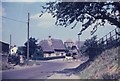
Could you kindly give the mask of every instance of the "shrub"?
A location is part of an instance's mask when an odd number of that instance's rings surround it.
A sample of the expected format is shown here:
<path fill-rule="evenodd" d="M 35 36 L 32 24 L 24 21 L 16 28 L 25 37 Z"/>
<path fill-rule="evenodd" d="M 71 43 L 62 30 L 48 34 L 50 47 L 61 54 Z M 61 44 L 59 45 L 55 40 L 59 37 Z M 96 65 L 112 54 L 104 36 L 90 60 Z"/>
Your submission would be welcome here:
<path fill-rule="evenodd" d="M 102 52 L 102 47 L 99 46 L 96 39 L 97 39 L 97 36 L 93 36 L 91 39 L 87 39 L 84 44 L 81 48 L 81 50 L 80 50 L 82 54 L 88 55 L 90 60 L 92 60 L 98 55 Z"/>

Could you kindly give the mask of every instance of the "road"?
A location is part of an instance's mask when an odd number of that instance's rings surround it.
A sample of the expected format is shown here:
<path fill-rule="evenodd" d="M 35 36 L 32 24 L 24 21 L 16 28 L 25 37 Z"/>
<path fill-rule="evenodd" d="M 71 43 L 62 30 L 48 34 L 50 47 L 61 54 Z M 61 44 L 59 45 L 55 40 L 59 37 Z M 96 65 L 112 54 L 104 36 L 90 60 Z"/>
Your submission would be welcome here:
<path fill-rule="evenodd" d="M 52 75 L 53 75 L 55 71 L 59 71 L 63 69 L 68 68 L 70 66 L 71 67 L 72 65 L 72 67 L 76 65 L 79 65 L 81 63 L 77 62 L 72 63 L 74 62 L 62 62 L 52 61 L 48 61 L 46 62 L 41 62 L 41 64 L 35 67 L 28 68 L 16 70 L 10 70 L 2 72 L 2 79 L 46 79 Z"/>

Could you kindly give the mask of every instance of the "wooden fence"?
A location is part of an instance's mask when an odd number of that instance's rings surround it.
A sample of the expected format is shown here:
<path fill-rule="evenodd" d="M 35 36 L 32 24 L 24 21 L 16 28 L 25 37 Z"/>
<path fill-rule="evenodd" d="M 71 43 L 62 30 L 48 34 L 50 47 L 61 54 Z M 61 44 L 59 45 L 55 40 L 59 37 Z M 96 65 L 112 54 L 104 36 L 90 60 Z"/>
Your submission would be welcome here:
<path fill-rule="evenodd" d="M 108 49 L 113 47 L 117 47 L 120 46 L 120 28 L 115 28 L 115 29 L 111 31 L 107 34 L 98 40 L 98 44 L 101 48 L 102 46 L 102 49 L 105 49 L 103 50 Z"/>

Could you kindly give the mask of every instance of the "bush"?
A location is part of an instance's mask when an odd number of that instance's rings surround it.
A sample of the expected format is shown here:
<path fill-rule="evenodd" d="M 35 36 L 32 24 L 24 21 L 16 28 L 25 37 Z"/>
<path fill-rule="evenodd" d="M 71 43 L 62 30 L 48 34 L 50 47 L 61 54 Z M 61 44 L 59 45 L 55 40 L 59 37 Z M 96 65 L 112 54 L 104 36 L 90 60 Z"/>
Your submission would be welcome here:
<path fill-rule="evenodd" d="M 102 47 L 99 46 L 96 39 L 97 39 L 97 36 L 93 36 L 91 39 L 87 39 L 84 44 L 81 48 L 81 50 L 80 50 L 82 54 L 88 55 L 90 60 L 92 60 L 98 55 L 102 52 Z"/>

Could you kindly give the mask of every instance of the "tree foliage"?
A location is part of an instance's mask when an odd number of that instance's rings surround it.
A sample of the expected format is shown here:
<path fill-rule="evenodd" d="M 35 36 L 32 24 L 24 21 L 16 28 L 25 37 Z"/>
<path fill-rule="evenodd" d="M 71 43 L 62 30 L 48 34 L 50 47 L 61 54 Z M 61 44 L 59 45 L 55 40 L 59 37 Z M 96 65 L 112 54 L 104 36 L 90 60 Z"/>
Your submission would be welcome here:
<path fill-rule="evenodd" d="M 17 48 L 19 49 L 17 51 L 18 55 L 25 55 L 23 56 L 27 57 L 27 48 L 25 46 L 21 46 Z"/>
<path fill-rule="evenodd" d="M 29 54 L 30 52 L 29 56 L 30 58 L 33 54 L 33 57 L 38 47 L 36 43 L 37 43 L 37 40 L 34 38 L 30 37 L 29 39 Z M 27 44 L 28 40 L 27 42 L 24 43 L 26 44 L 24 44 L 26 47 L 27 49 Z"/>
<path fill-rule="evenodd" d="M 46 6 L 42 6 L 42 8 L 46 11 L 42 11 L 42 13 L 47 12 L 52 14 L 53 18 L 56 17 L 56 21 L 55 24 L 58 25 L 66 27 L 73 23 L 75 23 L 71 29 L 72 29 L 76 26 L 78 22 L 82 22 L 82 29 L 81 29 L 79 34 L 82 34 L 82 32 L 93 24 L 94 26 L 92 32 L 91 30 L 91 35 L 93 35 L 97 29 L 98 26 L 104 26 L 105 23 L 108 22 L 112 25 L 114 25 L 118 27 L 119 29 L 120 27 L 120 2 L 108 1 L 106 2 L 52 2 L 46 3 Z"/>
<path fill-rule="evenodd" d="M 96 39 L 97 39 L 97 36 L 93 36 L 91 39 L 87 39 L 84 43 L 85 44 L 81 47 L 80 51 L 84 54 L 89 56 L 89 59 L 94 59 L 94 57 L 95 57 L 101 53 L 102 51 L 101 47 L 99 47 L 99 46 Z"/>

